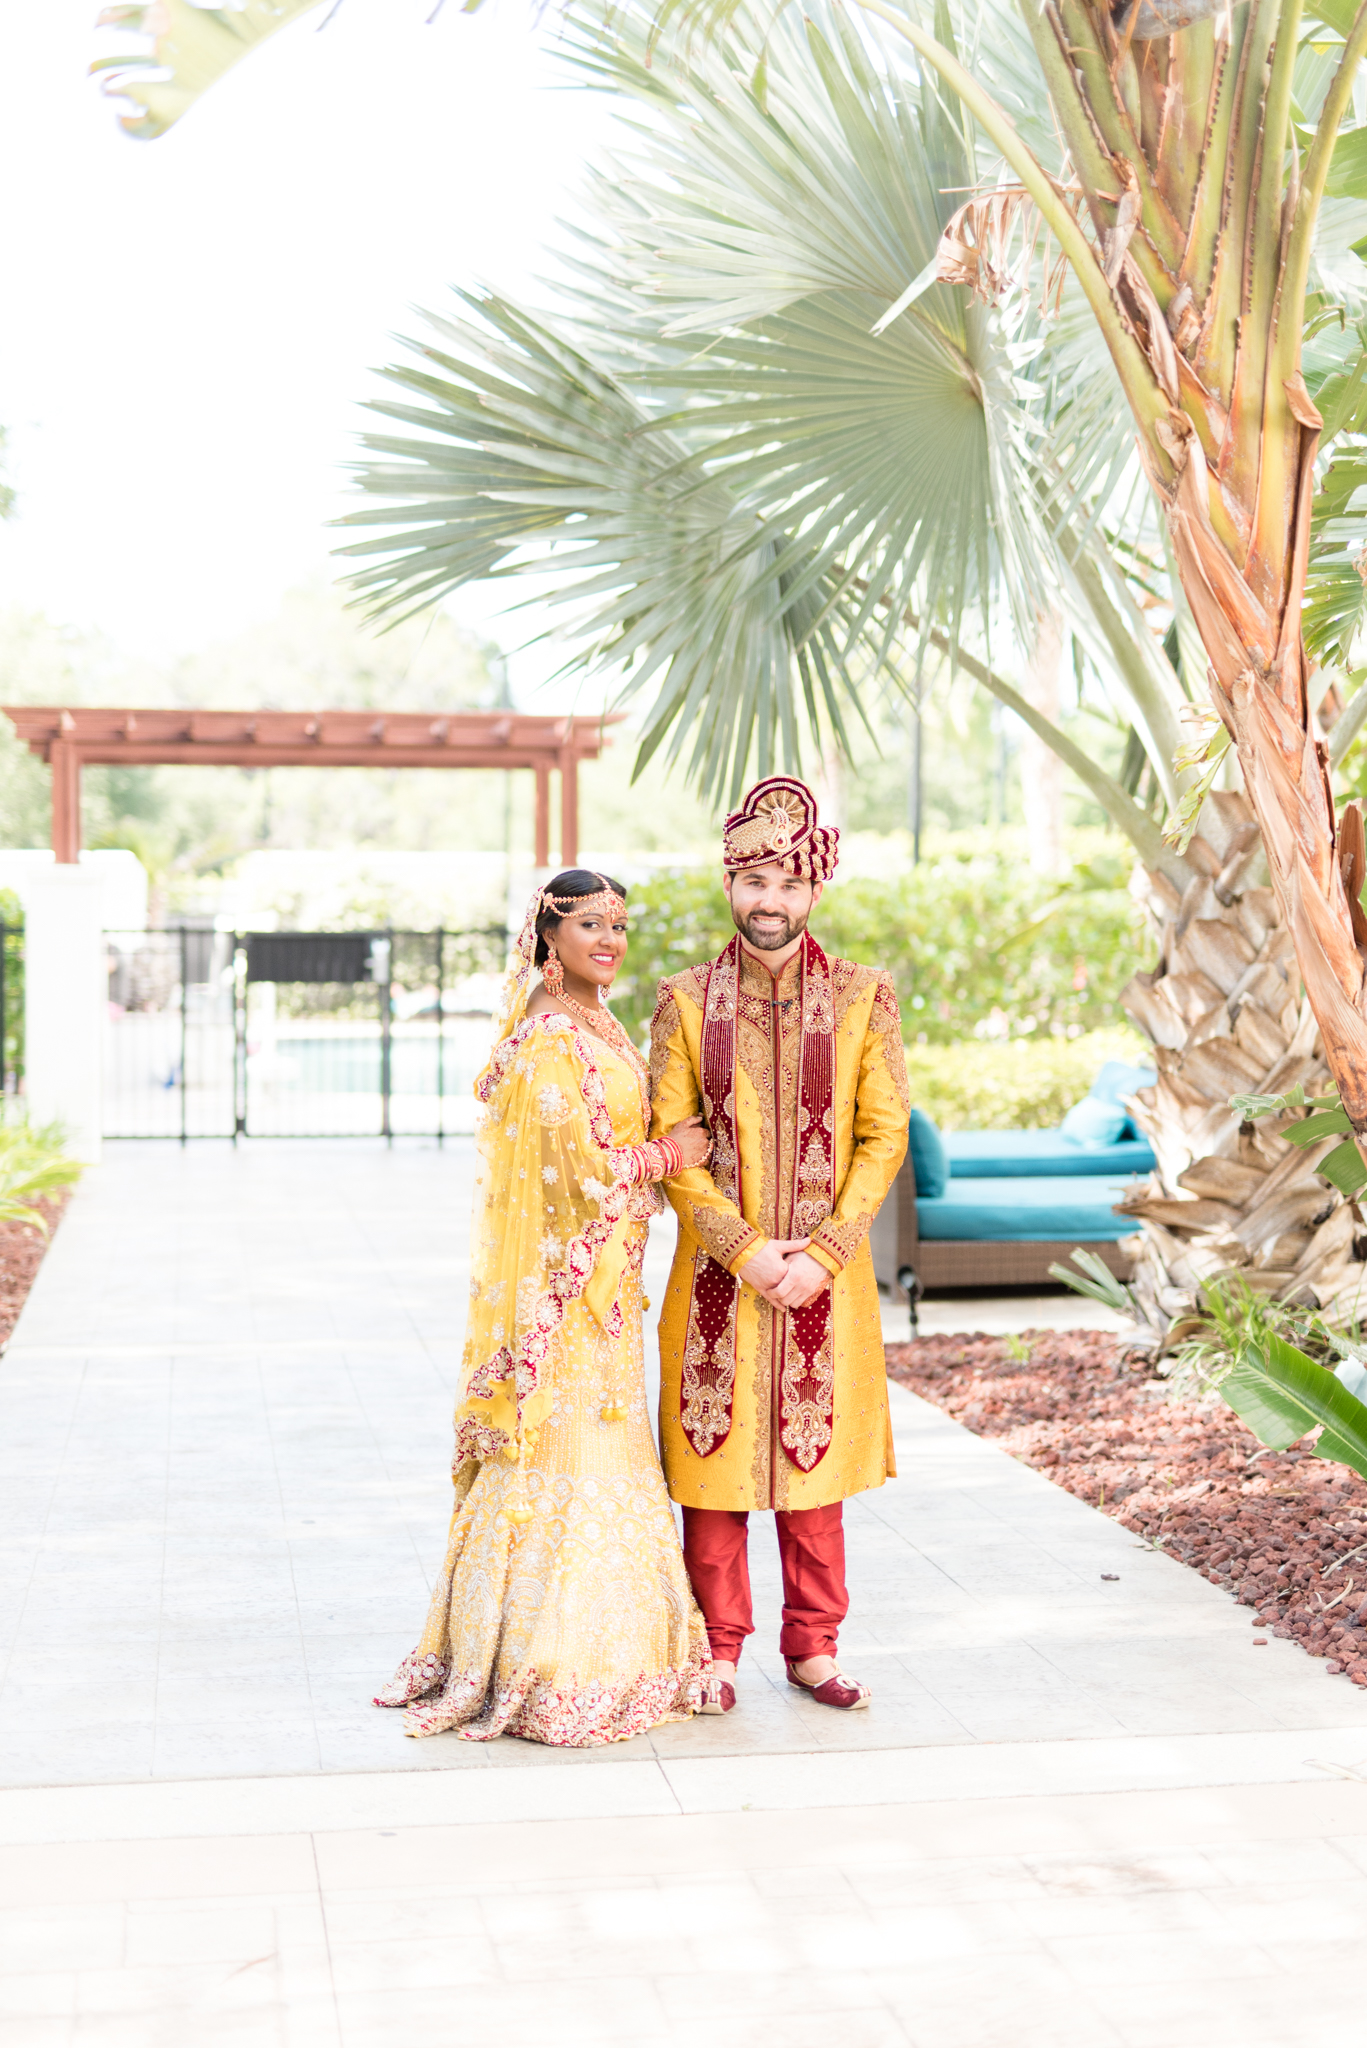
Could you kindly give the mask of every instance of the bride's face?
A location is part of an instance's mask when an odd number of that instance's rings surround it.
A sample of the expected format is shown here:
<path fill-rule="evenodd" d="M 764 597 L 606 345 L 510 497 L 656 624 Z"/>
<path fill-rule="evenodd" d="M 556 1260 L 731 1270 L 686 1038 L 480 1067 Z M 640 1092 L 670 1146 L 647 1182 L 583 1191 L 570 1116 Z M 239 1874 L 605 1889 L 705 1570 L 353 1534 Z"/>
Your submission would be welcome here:
<path fill-rule="evenodd" d="M 628 928 L 625 914 L 613 920 L 599 912 L 575 914 L 571 912 L 564 915 L 552 935 L 567 974 L 605 989 L 610 987 L 628 946 Z"/>

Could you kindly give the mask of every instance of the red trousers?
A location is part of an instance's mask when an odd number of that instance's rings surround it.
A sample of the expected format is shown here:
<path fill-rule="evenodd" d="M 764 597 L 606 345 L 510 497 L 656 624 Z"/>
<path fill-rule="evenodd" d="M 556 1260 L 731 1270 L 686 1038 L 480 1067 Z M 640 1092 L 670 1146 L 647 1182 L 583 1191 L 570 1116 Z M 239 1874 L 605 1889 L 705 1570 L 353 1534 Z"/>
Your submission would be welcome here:
<path fill-rule="evenodd" d="M 819 1508 L 775 1512 L 784 1594 L 780 1651 L 787 1659 L 798 1660 L 835 1653 L 838 1627 L 848 1611 L 841 1502 Z M 735 1663 L 745 1638 L 754 1632 L 747 1552 L 747 1512 L 683 1507 L 683 1548 L 687 1572 L 707 1626 L 712 1657 Z"/>

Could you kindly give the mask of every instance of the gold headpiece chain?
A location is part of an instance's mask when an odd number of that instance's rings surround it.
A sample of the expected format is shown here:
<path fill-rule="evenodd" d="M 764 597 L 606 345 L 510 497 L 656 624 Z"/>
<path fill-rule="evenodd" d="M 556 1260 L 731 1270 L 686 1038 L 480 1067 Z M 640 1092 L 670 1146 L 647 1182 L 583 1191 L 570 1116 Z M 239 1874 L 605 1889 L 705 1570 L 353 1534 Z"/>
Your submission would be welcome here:
<path fill-rule="evenodd" d="M 607 883 L 604 877 L 597 877 L 605 884 L 601 892 L 584 896 L 556 896 L 543 888 L 541 899 L 544 906 L 577 914 L 599 914 L 609 919 L 627 915 L 627 904 Z"/>

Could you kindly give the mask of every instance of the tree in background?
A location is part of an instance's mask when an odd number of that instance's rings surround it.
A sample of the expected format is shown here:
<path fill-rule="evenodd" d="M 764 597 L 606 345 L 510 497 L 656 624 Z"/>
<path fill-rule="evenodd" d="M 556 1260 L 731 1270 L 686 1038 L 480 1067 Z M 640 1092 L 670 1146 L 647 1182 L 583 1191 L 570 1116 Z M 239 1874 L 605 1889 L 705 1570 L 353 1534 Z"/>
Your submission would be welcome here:
<path fill-rule="evenodd" d="M 711 47 L 646 65 L 645 30 L 615 11 L 609 31 L 577 46 L 583 72 L 643 108 L 635 136 L 595 185 L 602 234 L 577 252 L 575 294 L 553 317 L 484 298 L 391 373 L 406 399 L 381 406 L 407 432 L 374 436 L 362 484 L 379 503 L 352 520 L 384 531 L 351 550 L 378 610 L 402 612 L 470 576 L 555 571 L 561 603 L 580 603 L 587 664 L 620 663 L 631 689 L 654 688 L 646 750 L 665 744 L 701 779 L 724 790 L 792 744 L 801 712 L 842 732 L 888 661 L 969 672 L 1073 768 L 1139 853 L 1161 952 L 1157 972 L 1138 977 L 1127 998 L 1160 1067 L 1148 1118 L 1160 1160 L 1156 1185 L 1131 1206 L 1146 1224 L 1136 1289 L 1156 1333 L 1190 1309 L 1210 1273 L 1246 1270 L 1267 1290 L 1355 1304 L 1366 1270 L 1351 1209 L 1315 1173 L 1330 1145 L 1297 1151 L 1268 1124 L 1241 1133 L 1228 1105 L 1236 1091 L 1327 1085 L 1314 1012 L 1302 1002 L 1283 898 L 1267 881 L 1254 814 L 1238 789 L 1204 793 L 1220 768 L 1180 756 L 1184 679 L 1146 628 L 1132 583 L 1162 563 L 1164 539 L 1126 488 L 1131 439 L 1084 309 L 1069 297 L 1056 324 L 1039 318 L 1025 292 L 1067 287 L 1055 267 L 1027 263 L 1008 318 L 934 279 L 960 213 L 950 202 L 984 172 L 923 76 L 897 77 L 850 31 L 814 10 L 801 28 L 784 17 L 764 42 L 762 105 L 753 83 L 759 33 L 733 21 L 742 63 Z M 1173 826 L 1183 849 L 1164 843 L 1153 815 L 986 658 L 986 635 L 1008 607 L 1037 664 L 1056 595 L 1128 712 L 1137 756 Z M 961 267 L 982 233 L 958 222 Z M 1192 637 L 1179 600 L 1172 638 Z M 915 280 L 888 308 L 896 275 Z"/>
<path fill-rule="evenodd" d="M 1321 1082 L 1316 1017 L 1351 1112 L 1367 1084 L 1354 905 L 1364 866 L 1355 812 L 1339 837 L 1299 639 L 1318 429 L 1300 354 L 1315 226 L 1367 27 L 1367 6 L 1302 44 L 1294 0 L 1223 9 L 1167 6 L 1111 15 L 1084 0 L 937 9 L 936 28 L 868 0 L 863 10 L 916 49 L 915 68 L 816 12 L 807 30 L 733 10 L 726 43 L 694 53 L 662 45 L 652 69 L 630 18 L 579 44 L 585 75 L 637 100 L 655 168 L 619 162 L 600 188 L 605 239 L 579 251 L 579 316 L 550 320 L 489 297 L 404 370 L 406 438 L 377 438 L 364 483 L 376 499 L 367 585 L 380 607 L 418 608 L 465 579 L 565 561 L 594 663 L 615 663 L 653 697 L 646 751 L 667 744 L 710 787 L 734 787 L 749 760 L 791 759 L 801 718 L 843 733 L 873 675 L 909 651 L 919 681 L 933 652 L 974 675 L 1068 761 L 1140 852 L 1161 934 L 1160 966 L 1131 996 L 1157 1047 L 1160 1186 L 1147 1209 L 1145 1298 L 1158 1321 L 1183 1306 L 1207 1272 L 1243 1263 L 1264 1287 L 1340 1300 L 1361 1283 L 1351 1216 L 1313 1174 L 1320 1158 L 1234 1126 L 1226 1105 L 1234 1089 Z M 1195 764 L 1176 762 L 1181 687 L 1136 616 L 1124 577 L 1132 525 L 1119 531 L 1116 379 L 1131 409 L 1186 600 L 1174 620 L 1186 670 L 1203 646 L 1270 852 L 1273 887 L 1258 880 L 1258 825 L 1241 793 L 1216 791 L 1184 853 L 1162 845 L 1154 817 L 1004 680 L 972 642 L 1009 603 L 1020 639 L 1058 591 L 1130 704 L 1138 751 L 1170 812 Z M 1355 431 L 1358 337 L 1323 372 L 1339 434 Z M 1342 528 L 1352 509 L 1342 481 L 1319 543 L 1351 631 Z M 1115 372 L 1098 379 L 1094 352 L 1066 317 L 1084 303 Z M 1053 326 L 1022 309 L 1039 287 L 1065 304 Z M 960 126 L 934 79 L 970 109 L 979 140 Z M 1295 952 L 1312 999 L 1300 1007 Z"/>

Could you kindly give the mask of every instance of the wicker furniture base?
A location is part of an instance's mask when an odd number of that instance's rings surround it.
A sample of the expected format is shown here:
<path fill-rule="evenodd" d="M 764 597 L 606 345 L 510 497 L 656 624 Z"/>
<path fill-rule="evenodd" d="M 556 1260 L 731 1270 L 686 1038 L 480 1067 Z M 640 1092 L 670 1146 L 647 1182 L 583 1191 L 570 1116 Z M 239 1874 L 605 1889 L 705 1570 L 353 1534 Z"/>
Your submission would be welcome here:
<path fill-rule="evenodd" d="M 918 1233 L 915 1178 L 909 1154 L 873 1225 L 871 1243 L 878 1285 L 896 1302 L 905 1303 L 910 1298 L 901 1276 L 914 1273 L 920 1291 L 938 1288 L 1052 1284 L 1048 1270 L 1052 1263 L 1068 1264 L 1077 1240 L 1035 1241 L 922 1240 Z M 1125 1239 L 1087 1243 L 1085 1249 L 1099 1256 L 1118 1277 L 1127 1280 L 1132 1270 Z"/>
<path fill-rule="evenodd" d="M 1053 1284 L 1049 1272 L 1050 1264 L 1068 1264 L 1077 1240 L 1020 1242 L 930 1241 L 921 1239 L 913 1262 L 923 1289 L 1038 1283 Z M 1084 1248 L 1100 1257 L 1117 1277 L 1128 1278 L 1131 1269 L 1129 1260 L 1117 1242 L 1095 1242 Z"/>

